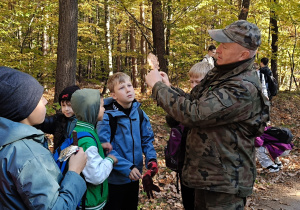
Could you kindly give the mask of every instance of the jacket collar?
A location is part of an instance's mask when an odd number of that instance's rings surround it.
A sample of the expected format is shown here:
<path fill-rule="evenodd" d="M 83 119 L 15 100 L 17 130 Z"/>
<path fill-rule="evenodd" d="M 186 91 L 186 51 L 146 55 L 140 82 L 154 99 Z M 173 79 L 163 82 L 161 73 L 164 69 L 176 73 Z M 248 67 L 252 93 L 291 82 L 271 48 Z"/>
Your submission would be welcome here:
<path fill-rule="evenodd" d="M 204 78 L 206 79 L 205 83 L 208 79 L 208 81 L 210 84 L 211 85 L 219 83 L 219 82 L 224 80 L 235 76 L 247 70 L 251 69 L 252 66 L 255 58 L 254 56 L 253 58 L 246 60 L 243 62 L 239 62 L 234 64 L 230 64 L 230 66 L 226 65 L 223 66 L 228 66 L 228 70 L 224 69 L 224 67 L 221 68 L 224 70 L 220 70 L 220 68 L 216 67 L 211 71 L 208 73 L 208 77 Z M 234 66 L 234 68 L 231 67 Z M 238 64 L 240 65 L 235 65 Z"/>
<path fill-rule="evenodd" d="M 0 147 L 24 139 L 30 139 L 35 141 L 39 143 L 44 143 L 44 133 L 40 130 L 39 130 L 32 126 L 17 122 L 12 121 L 8 119 L 1 117 L 0 118 L 0 134 L 1 138 L 0 143 Z"/>
<path fill-rule="evenodd" d="M 252 69 L 253 64 L 255 59 L 255 57 L 252 58 L 247 60 L 243 62 L 238 62 L 240 65 L 237 66 L 234 64 L 230 64 L 235 66 L 237 67 L 233 68 L 228 69 L 230 70 L 221 70 L 216 67 L 209 71 L 206 76 L 201 82 L 201 83 L 194 88 L 192 89 L 191 93 L 201 94 L 204 90 L 212 87 L 217 86 L 221 83 L 225 82 L 231 78 L 236 76 L 240 74 L 245 71 Z"/>
<path fill-rule="evenodd" d="M 81 121 L 77 121 L 76 126 L 84 127 L 88 129 L 93 130 L 95 129 L 95 126 L 93 124 L 86 122 Z"/>

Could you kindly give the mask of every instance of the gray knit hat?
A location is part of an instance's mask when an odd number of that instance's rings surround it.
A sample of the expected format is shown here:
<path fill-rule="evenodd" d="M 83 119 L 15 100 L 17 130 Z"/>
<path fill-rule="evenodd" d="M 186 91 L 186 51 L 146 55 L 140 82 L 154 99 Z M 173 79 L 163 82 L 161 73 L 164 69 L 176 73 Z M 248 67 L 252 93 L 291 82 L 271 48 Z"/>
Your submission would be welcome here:
<path fill-rule="evenodd" d="M 19 71 L 11 68 L 2 66 L 0 69 L 0 116 L 11 120 L 17 122 L 21 121 L 28 117 L 33 111 L 37 106 L 43 94 L 44 88 L 40 85 L 38 81 L 28 74 Z"/>
<path fill-rule="evenodd" d="M 260 46 L 261 42 L 261 35 L 260 31 L 256 25 L 248 22 L 249 21 L 243 20 L 239 20 L 229 25 L 224 29 L 220 29 L 208 30 L 209 34 L 210 34 L 211 38 L 218 42 L 225 43 L 233 43 L 233 42 L 237 43 L 246 48 L 251 50 L 255 50 Z"/>

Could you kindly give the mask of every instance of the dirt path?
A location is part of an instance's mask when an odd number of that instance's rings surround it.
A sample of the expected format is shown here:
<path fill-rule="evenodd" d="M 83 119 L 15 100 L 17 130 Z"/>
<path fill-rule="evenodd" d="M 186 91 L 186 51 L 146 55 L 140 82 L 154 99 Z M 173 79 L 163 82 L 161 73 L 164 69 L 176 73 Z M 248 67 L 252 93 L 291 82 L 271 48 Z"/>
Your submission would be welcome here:
<path fill-rule="evenodd" d="M 292 132 L 294 136 L 293 140 L 294 146 L 291 154 L 285 158 L 281 157 L 281 161 L 285 164 L 282 170 L 276 173 L 269 173 L 259 165 L 257 165 L 257 178 L 254 192 L 248 200 L 248 209 L 279 210 L 300 210 L 300 151 L 299 147 L 300 139 L 300 103 L 299 99 L 300 95 L 296 93 L 292 93 L 284 92 L 274 98 L 272 102 L 271 117 L 272 126 L 289 128 Z"/>
<path fill-rule="evenodd" d="M 300 172 L 299 170 L 293 173 L 289 172 L 281 171 L 277 173 L 273 174 L 267 173 L 261 173 L 257 178 L 257 183 L 255 185 L 254 193 L 252 195 L 248 200 L 248 205 L 247 209 L 251 209 L 278 210 L 300 210 Z"/>

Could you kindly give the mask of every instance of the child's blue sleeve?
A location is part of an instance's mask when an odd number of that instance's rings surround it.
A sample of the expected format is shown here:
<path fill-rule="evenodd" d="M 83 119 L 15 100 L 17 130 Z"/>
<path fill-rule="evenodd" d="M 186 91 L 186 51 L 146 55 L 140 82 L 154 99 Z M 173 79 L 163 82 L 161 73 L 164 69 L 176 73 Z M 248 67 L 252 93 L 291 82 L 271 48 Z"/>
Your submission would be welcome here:
<path fill-rule="evenodd" d="M 97 134 L 101 143 L 110 143 L 111 131 L 109 123 L 109 119 L 108 114 L 106 114 L 104 113 L 102 121 L 98 121 L 96 128 Z"/>
<path fill-rule="evenodd" d="M 156 152 L 153 145 L 154 138 L 154 134 L 151 126 L 149 118 L 143 110 L 144 117 L 143 120 L 141 127 L 141 131 L 142 147 L 143 152 L 146 158 L 146 162 L 145 163 L 147 167 L 149 160 L 154 159 L 156 160 L 157 159 Z"/>

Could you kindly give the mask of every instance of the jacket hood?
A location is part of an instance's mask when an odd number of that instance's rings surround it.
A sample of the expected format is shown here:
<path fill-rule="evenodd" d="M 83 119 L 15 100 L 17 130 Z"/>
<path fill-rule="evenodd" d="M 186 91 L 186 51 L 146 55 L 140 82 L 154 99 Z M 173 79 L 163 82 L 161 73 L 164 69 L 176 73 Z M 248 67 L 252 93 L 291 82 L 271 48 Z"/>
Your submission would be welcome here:
<path fill-rule="evenodd" d="M 44 139 L 44 133 L 40 130 L 37 129 L 32 126 L 17 122 L 12 121 L 8 119 L 1 117 L 0 118 L 0 137 L 1 135 L 0 142 L 0 147 L 20 140 L 28 138 L 30 135 L 30 139 L 32 139 L 37 142 L 42 143 L 43 143 Z"/>
<path fill-rule="evenodd" d="M 93 125 L 96 125 L 100 108 L 100 94 L 99 90 L 93 89 L 81 89 L 83 90 L 78 90 L 73 93 L 71 100 L 71 105 L 77 119 L 77 120 L 89 123 Z"/>
<path fill-rule="evenodd" d="M 115 100 L 111 97 L 107 97 L 109 98 L 105 98 L 104 101 L 104 106 L 106 106 L 114 102 Z"/>
<path fill-rule="evenodd" d="M 109 98 L 105 98 L 104 101 L 105 113 L 109 113 L 114 117 L 125 115 L 125 113 L 121 111 L 119 111 L 117 107 L 112 104 L 117 101 L 111 97 L 107 97 Z M 132 103 L 132 105 L 131 109 L 132 109 L 131 113 L 138 109 L 141 105 L 135 98 Z"/>

